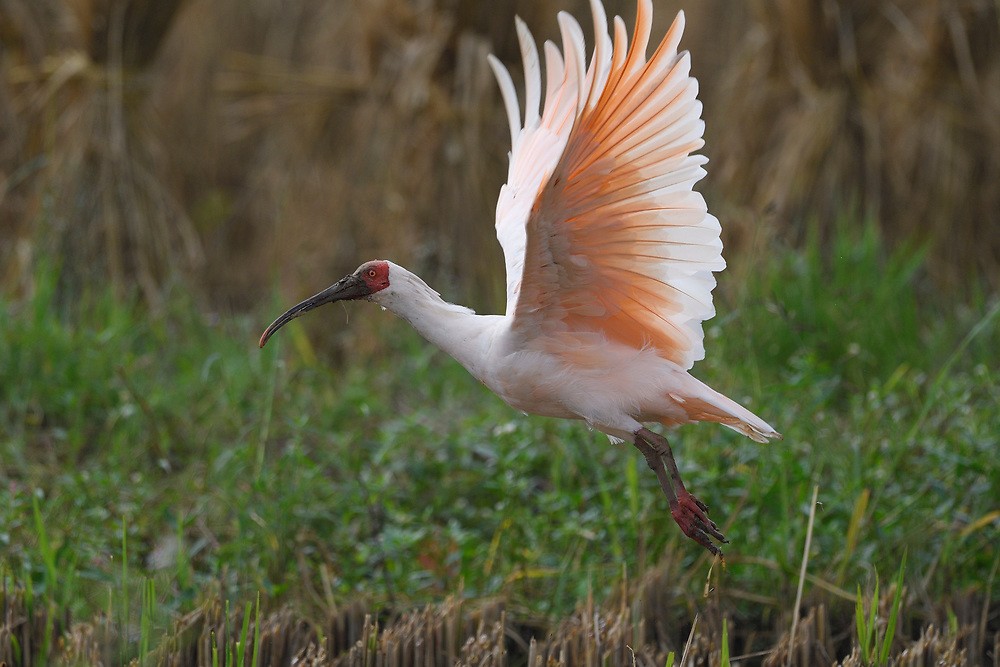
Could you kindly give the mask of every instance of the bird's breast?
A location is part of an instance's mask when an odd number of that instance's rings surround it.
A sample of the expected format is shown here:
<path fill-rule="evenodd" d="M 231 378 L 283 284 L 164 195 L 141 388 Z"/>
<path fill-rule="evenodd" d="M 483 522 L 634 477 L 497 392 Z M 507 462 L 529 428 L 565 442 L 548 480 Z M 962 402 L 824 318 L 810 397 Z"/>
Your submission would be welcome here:
<path fill-rule="evenodd" d="M 537 352 L 521 351 L 506 356 L 494 368 L 489 378 L 482 378 L 485 384 L 512 407 L 526 413 L 562 418 L 581 418 L 569 406 L 569 397 L 566 393 L 566 370 L 558 360 Z"/>

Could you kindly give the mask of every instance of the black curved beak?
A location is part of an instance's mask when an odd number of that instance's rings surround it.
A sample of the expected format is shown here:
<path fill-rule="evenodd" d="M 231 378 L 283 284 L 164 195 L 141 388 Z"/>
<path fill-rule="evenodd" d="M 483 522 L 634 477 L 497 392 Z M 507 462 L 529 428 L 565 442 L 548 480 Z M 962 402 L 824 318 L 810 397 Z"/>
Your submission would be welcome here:
<path fill-rule="evenodd" d="M 371 294 L 371 290 L 360 276 L 351 274 L 319 293 L 297 304 L 277 318 L 263 333 L 259 341 L 259 347 L 263 348 L 267 341 L 276 331 L 287 323 L 308 311 L 325 304 L 343 300 L 348 300 L 362 298 Z"/>

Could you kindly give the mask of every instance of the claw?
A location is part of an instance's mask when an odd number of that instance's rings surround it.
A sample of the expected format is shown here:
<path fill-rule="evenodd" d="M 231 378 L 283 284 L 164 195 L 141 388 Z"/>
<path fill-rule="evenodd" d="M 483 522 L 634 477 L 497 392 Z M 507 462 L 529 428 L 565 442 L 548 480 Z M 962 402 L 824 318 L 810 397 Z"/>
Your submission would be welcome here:
<path fill-rule="evenodd" d="M 707 535 L 703 531 L 698 531 L 687 535 L 692 539 L 708 550 L 713 556 L 717 556 L 724 559 L 724 555 L 721 549 L 710 541 Z"/>
<path fill-rule="evenodd" d="M 728 541 L 712 520 L 707 517 L 708 508 L 704 503 L 686 491 L 678 496 L 676 504 L 671 509 L 671 514 L 683 533 L 706 548 L 714 555 L 724 557 L 721 549 L 710 541 L 710 537 L 722 543 L 728 543 Z"/>

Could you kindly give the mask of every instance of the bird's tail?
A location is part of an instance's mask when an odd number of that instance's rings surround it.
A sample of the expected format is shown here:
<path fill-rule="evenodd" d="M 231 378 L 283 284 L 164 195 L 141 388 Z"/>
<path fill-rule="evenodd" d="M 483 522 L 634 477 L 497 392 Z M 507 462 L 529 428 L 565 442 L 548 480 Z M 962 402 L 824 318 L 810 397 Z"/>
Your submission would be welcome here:
<path fill-rule="evenodd" d="M 697 380 L 694 381 L 699 385 L 699 391 L 693 391 L 686 395 L 671 393 L 669 397 L 682 407 L 687 414 L 690 421 L 706 421 L 719 423 L 743 434 L 757 442 L 765 443 L 773 439 L 781 439 L 782 435 L 762 419 L 741 405 Z"/>

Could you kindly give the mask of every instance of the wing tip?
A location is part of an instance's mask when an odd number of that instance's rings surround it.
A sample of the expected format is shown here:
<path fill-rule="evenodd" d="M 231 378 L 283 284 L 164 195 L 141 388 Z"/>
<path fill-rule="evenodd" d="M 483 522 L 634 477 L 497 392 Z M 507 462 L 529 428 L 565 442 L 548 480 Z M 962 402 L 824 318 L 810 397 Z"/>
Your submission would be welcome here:
<path fill-rule="evenodd" d="M 507 115 L 510 130 L 512 147 L 516 143 L 517 137 L 521 129 L 520 122 L 520 110 L 516 91 L 509 70 L 493 53 L 487 55 L 487 61 L 493 72 L 499 86 Z"/>

